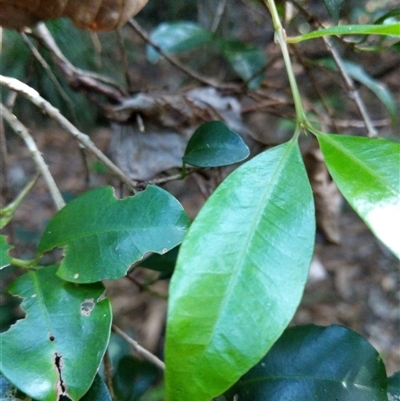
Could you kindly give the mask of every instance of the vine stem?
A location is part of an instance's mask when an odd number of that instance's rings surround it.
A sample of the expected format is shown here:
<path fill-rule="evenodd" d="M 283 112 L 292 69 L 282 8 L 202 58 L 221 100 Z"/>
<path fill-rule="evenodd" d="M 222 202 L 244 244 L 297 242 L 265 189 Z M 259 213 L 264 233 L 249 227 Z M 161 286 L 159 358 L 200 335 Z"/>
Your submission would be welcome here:
<path fill-rule="evenodd" d="M 296 115 L 296 123 L 300 128 L 304 128 L 307 126 L 307 122 L 305 114 L 295 76 L 293 71 L 290 57 L 286 40 L 286 35 L 285 31 L 282 26 L 276 6 L 274 0 L 264 0 L 264 2 L 268 8 L 270 12 L 272 19 L 275 31 L 275 41 L 280 46 L 286 69 L 290 85 L 295 107 Z"/>

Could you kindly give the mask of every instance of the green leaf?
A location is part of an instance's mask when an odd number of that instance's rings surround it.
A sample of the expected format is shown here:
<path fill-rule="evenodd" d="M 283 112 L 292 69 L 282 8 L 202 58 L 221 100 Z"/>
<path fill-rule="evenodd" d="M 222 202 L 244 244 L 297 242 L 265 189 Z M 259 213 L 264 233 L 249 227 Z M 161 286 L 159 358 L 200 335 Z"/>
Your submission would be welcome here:
<path fill-rule="evenodd" d="M 398 107 L 395 100 L 392 95 L 390 91 L 385 84 L 376 80 L 369 75 L 362 67 L 355 63 L 349 61 L 343 60 L 343 65 L 346 71 L 351 77 L 364 85 L 370 89 L 379 99 L 384 105 L 390 114 L 394 124 L 397 120 L 398 112 Z M 324 60 L 320 60 L 319 63 L 334 70 L 337 70 L 336 64 L 331 60 L 326 59 Z"/>
<path fill-rule="evenodd" d="M 230 165 L 241 161 L 247 158 L 250 153 L 249 149 L 240 136 L 231 130 L 225 123 L 218 121 L 213 121 L 202 124 L 194 133 L 188 143 L 183 160 L 186 163 L 199 167 L 214 167 Z"/>
<path fill-rule="evenodd" d="M 342 25 L 311 32 L 300 36 L 292 37 L 288 37 L 286 40 L 287 43 L 297 43 L 302 41 L 316 38 L 325 36 L 338 35 L 361 35 L 365 34 L 382 35 L 400 36 L 400 23 L 392 23 L 394 24 L 376 25 Z"/>
<path fill-rule="evenodd" d="M 56 276 L 57 265 L 25 274 L 12 283 L 9 290 L 12 294 L 23 298 L 22 306 L 26 313 L 26 318 L 18 321 L 6 332 L 0 335 L 2 347 L 2 373 L 22 391 L 38 401 L 56 401 L 60 394 L 70 397 L 72 401 L 78 400 L 87 392 L 93 381 L 100 364 L 109 340 L 111 321 L 111 309 L 109 301 L 104 296 L 105 289 L 101 283 L 86 285 L 78 285 L 65 282 Z"/>
<path fill-rule="evenodd" d="M 7 237 L 2 235 L 0 235 L 0 270 L 7 266 L 11 264 L 11 258 L 9 255 L 9 251 L 14 248 L 13 247 L 7 243 Z"/>
<path fill-rule="evenodd" d="M 112 401 L 109 391 L 104 381 L 100 376 L 99 374 L 96 374 L 95 378 L 89 390 L 85 395 L 80 401 Z"/>
<path fill-rule="evenodd" d="M 388 378 L 388 389 L 389 401 L 395 401 L 400 399 L 400 371 L 398 371 Z"/>
<path fill-rule="evenodd" d="M 339 20 L 341 8 L 342 8 L 343 0 L 323 0 L 324 4 L 333 20 L 336 22 Z"/>
<path fill-rule="evenodd" d="M 310 186 L 297 142 L 292 141 L 262 153 L 237 169 L 222 183 L 208 200 L 191 226 L 181 247 L 176 268 L 171 281 L 167 327 L 166 350 L 166 384 L 168 401 L 208 401 L 228 388 L 265 355 L 268 350 L 279 337 L 292 318 L 300 301 L 306 281 L 313 251 L 315 230 L 314 205 Z"/>
<path fill-rule="evenodd" d="M 65 247 L 65 257 L 62 262 L 58 274 L 67 281 L 78 282 L 94 282 L 106 279 L 117 279 L 125 275 L 130 265 L 139 260 L 148 252 L 153 252 L 162 254 L 173 248 L 182 241 L 189 223 L 189 219 L 178 201 L 166 191 L 154 186 L 148 186 L 146 190 L 133 197 L 129 197 L 123 200 L 117 200 L 113 195 L 112 187 L 101 187 L 88 192 L 67 204 L 64 208 L 55 215 L 46 228 L 39 245 L 39 253 L 43 253 L 57 247 Z"/>
<path fill-rule="evenodd" d="M 141 261 L 140 266 L 153 270 L 158 271 L 162 273 L 160 278 L 170 278 L 175 268 L 177 258 L 180 247 L 177 246 L 166 253 L 162 255 L 157 254 L 153 254 L 142 262 Z"/>
<path fill-rule="evenodd" d="M 264 78 L 264 74 L 262 70 L 266 65 L 267 61 L 265 53 L 263 50 L 255 46 L 244 43 L 238 40 L 233 40 L 219 39 L 217 42 L 223 54 L 229 62 L 236 73 L 245 81 L 249 81 L 248 85 L 249 89 L 253 90 L 259 88 Z M 255 76 L 258 72 L 259 74 Z"/>
<path fill-rule="evenodd" d="M 209 42 L 213 39 L 213 34 L 199 25 L 191 22 L 177 22 L 175 23 L 164 23 L 159 25 L 151 34 L 151 40 L 168 53 L 180 53 L 195 49 Z M 159 60 L 160 56 L 156 49 L 150 45 L 147 48 L 147 57 L 150 62 L 155 63 Z"/>
<path fill-rule="evenodd" d="M 327 134 L 320 133 L 317 137 L 329 171 L 333 179 L 348 202 L 374 233 L 396 256 L 400 258 L 400 241 L 398 241 L 400 214 L 400 183 L 399 176 L 400 144 L 383 139 Z"/>
<path fill-rule="evenodd" d="M 151 387 L 158 375 L 158 369 L 152 363 L 145 361 L 140 361 L 132 356 L 128 355 L 125 356 L 119 361 L 117 369 L 113 377 L 113 386 L 117 397 L 119 401 L 136 401 Z"/>
<path fill-rule="evenodd" d="M 311 325 L 288 328 L 264 358 L 246 374 L 238 382 L 229 393 L 239 395 L 240 401 L 274 401 L 291 400 L 302 401 L 335 400 L 357 401 L 364 400 L 387 401 L 386 382 L 386 372 L 383 362 L 378 353 L 369 342 L 356 333 L 344 327 L 334 325 L 327 327 L 320 327 Z M 227 400 L 233 400 L 232 396 Z"/>

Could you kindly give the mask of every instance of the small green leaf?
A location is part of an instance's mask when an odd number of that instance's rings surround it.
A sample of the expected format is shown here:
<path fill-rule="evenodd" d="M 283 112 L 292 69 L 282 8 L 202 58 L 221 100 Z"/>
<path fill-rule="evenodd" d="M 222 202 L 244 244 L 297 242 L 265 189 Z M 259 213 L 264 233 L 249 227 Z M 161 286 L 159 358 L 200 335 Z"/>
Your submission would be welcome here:
<path fill-rule="evenodd" d="M 39 245 L 39 253 L 44 253 L 56 247 L 66 247 L 65 254 L 58 273 L 64 279 L 73 282 L 95 282 L 105 279 L 117 279 L 125 275 L 130 265 L 139 260 L 148 252 L 153 252 L 162 254 L 173 248 L 182 241 L 189 223 L 189 219 L 178 201 L 166 191 L 154 186 L 148 186 L 145 191 L 123 200 L 117 200 L 113 195 L 112 187 L 101 187 L 88 192 L 67 204 L 64 208 L 55 215 L 46 228 Z"/>
<path fill-rule="evenodd" d="M 355 63 L 343 59 L 343 65 L 346 71 L 351 77 L 364 85 L 372 91 L 379 99 L 384 105 L 390 114 L 393 121 L 395 123 L 397 119 L 398 113 L 398 107 L 394 98 L 389 90 L 385 84 L 376 80 L 369 75 L 362 67 Z M 324 60 L 320 60 L 319 63 L 325 66 L 334 70 L 337 70 L 336 64 L 331 60 L 326 59 Z"/>
<path fill-rule="evenodd" d="M 328 11 L 333 20 L 336 22 L 339 20 L 341 8 L 342 8 L 343 0 L 323 0 L 326 8 L 327 8 Z"/>
<path fill-rule="evenodd" d="M 151 386 L 153 384 L 159 373 L 157 367 L 151 363 L 146 361 L 140 361 L 132 356 L 128 355 L 119 360 L 117 369 L 113 377 L 113 386 L 116 395 L 119 401 L 137 401 Z"/>
<path fill-rule="evenodd" d="M 244 43 L 238 40 L 233 40 L 219 39 L 217 42 L 223 54 L 229 62 L 236 73 L 245 81 L 249 81 L 248 85 L 249 89 L 253 90 L 259 88 L 264 78 L 264 73 L 262 70 L 266 65 L 267 61 L 265 53 L 263 50 L 255 46 Z M 259 74 L 255 76 L 258 72 Z"/>
<path fill-rule="evenodd" d="M 394 24 L 376 25 L 342 25 L 311 32 L 300 36 L 292 37 L 288 37 L 286 40 L 287 43 L 297 43 L 302 41 L 316 38 L 325 36 L 338 35 L 361 35 L 368 34 L 379 35 L 383 35 L 400 36 L 400 23 L 392 23 Z"/>
<path fill-rule="evenodd" d="M 192 224 L 179 252 L 177 265 L 171 281 L 169 301 L 166 346 L 166 384 L 168 401 L 207 401 L 223 392 L 264 356 L 289 323 L 300 301 L 307 277 L 314 245 L 315 226 L 314 207 L 311 189 L 297 142 L 292 141 L 262 153 L 237 169 L 222 183 L 208 200 Z"/>
<path fill-rule="evenodd" d="M 162 255 L 157 254 L 153 254 L 146 259 L 140 263 L 140 266 L 153 270 L 158 271 L 162 273 L 160 278 L 170 278 L 175 268 L 177 258 L 180 247 L 177 246 L 166 253 Z"/>
<path fill-rule="evenodd" d="M 358 334 L 344 327 L 334 325 L 327 327 L 320 327 L 311 325 L 288 328 L 267 354 L 259 363 L 240 379 L 238 383 L 227 394 L 238 394 L 241 401 L 273 401 L 292 400 L 301 401 L 334 400 L 358 401 L 363 400 L 387 401 L 387 383 L 385 367 L 378 353 L 371 344 Z M 228 396 L 229 401 L 233 400 L 232 396 Z"/>
<path fill-rule="evenodd" d="M 160 25 L 152 32 L 151 37 L 152 41 L 162 48 L 166 53 L 178 53 L 193 50 L 211 41 L 213 37 L 213 34 L 199 25 L 191 22 L 177 22 L 175 23 L 164 23 Z M 147 57 L 150 62 L 155 63 L 159 60 L 160 55 L 150 44 L 147 48 Z"/>
<path fill-rule="evenodd" d="M 109 391 L 104 381 L 99 374 L 96 374 L 95 378 L 89 390 L 85 395 L 84 397 L 79 400 L 81 401 L 112 401 Z"/>
<path fill-rule="evenodd" d="M 393 401 L 400 400 L 400 371 L 398 371 L 388 378 L 388 389 L 389 401 Z"/>
<path fill-rule="evenodd" d="M 188 143 L 183 160 L 186 163 L 199 167 L 214 167 L 230 165 L 241 161 L 247 158 L 250 152 L 249 149 L 240 136 L 234 132 L 225 124 L 219 121 L 213 121 L 202 124 L 194 133 Z"/>
<path fill-rule="evenodd" d="M 26 318 L 18 321 L 6 332 L 0 335 L 2 347 L 2 361 L 1 372 L 22 391 L 38 401 L 55 401 L 61 393 L 74 401 L 78 400 L 87 392 L 93 381 L 100 364 L 109 340 L 111 321 L 111 308 L 108 299 L 104 297 L 105 289 L 101 283 L 86 285 L 78 285 L 65 282 L 56 276 L 57 265 L 25 274 L 12 283 L 9 290 L 12 294 L 23 298 L 22 306 L 26 313 Z"/>
<path fill-rule="evenodd" d="M 399 178 L 400 144 L 389 140 L 350 136 L 327 134 L 320 133 L 317 137 L 329 171 L 344 197 L 374 233 L 400 259 L 400 241 L 398 241 L 400 214 L 400 182 Z"/>
<path fill-rule="evenodd" d="M 11 264 L 11 258 L 9 255 L 9 251 L 14 248 L 13 247 L 7 243 L 7 237 L 2 235 L 0 235 L 0 270 L 7 266 Z"/>

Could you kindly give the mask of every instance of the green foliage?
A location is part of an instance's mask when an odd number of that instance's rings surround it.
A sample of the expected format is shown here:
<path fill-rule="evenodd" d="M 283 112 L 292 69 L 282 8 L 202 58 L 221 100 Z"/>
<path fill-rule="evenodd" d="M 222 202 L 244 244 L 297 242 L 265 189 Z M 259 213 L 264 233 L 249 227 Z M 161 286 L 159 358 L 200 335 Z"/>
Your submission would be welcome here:
<path fill-rule="evenodd" d="M 400 184 L 398 179 L 399 167 L 400 144 L 382 139 L 377 139 L 339 135 L 319 134 L 317 137 L 330 173 L 344 196 L 354 209 L 380 240 L 400 259 L 400 246 L 396 233 L 398 228 L 394 221 L 400 221 Z"/>
<path fill-rule="evenodd" d="M 127 350 L 110 342 L 111 308 L 101 281 L 123 278 L 134 264 L 161 272 L 159 278 L 172 277 L 169 296 L 165 352 L 165 384 L 167 401 L 208 401 L 212 398 L 232 400 L 237 393 L 242 401 L 251 401 L 291 399 L 313 401 L 320 399 L 357 401 L 361 399 L 383 401 L 399 396 L 399 373 L 387 378 L 384 365 L 376 350 L 364 338 L 341 326 L 322 327 L 310 326 L 287 328 L 300 302 L 307 279 L 315 241 L 315 215 L 313 195 L 300 150 L 299 135 L 310 132 L 316 137 L 331 176 L 348 202 L 382 242 L 400 258 L 396 221 L 400 219 L 399 155 L 400 144 L 383 139 L 328 134 L 315 129 L 306 115 L 286 44 L 332 35 L 363 35 L 400 36 L 400 24 L 392 21 L 399 13 L 393 12 L 373 25 L 344 25 L 323 29 L 293 38 L 286 38 L 279 21 L 284 8 L 276 9 L 274 0 L 265 0 L 274 22 L 277 43 L 281 48 L 292 91 L 296 114 L 294 134 L 291 140 L 262 152 L 233 171 L 211 195 L 189 228 L 189 219 L 180 203 L 164 189 L 150 185 L 143 191 L 121 200 L 116 200 L 111 187 L 100 187 L 87 192 L 70 202 L 50 220 L 40 240 L 37 261 L 23 261 L 11 258 L 9 252 L 12 247 L 5 236 L 0 236 L 0 268 L 12 264 L 28 271 L 11 284 L 10 293 L 21 298 L 26 316 L 2 334 L 1 372 L 15 386 L 38 401 L 58 401 L 60 394 L 74 401 L 111 400 L 110 393 L 99 373 L 106 348 L 115 367 L 112 382 L 118 401 L 138 401 L 159 377 L 156 367 L 126 354 Z M 160 24 L 152 33 L 153 41 L 171 55 L 214 46 L 252 91 L 261 87 L 266 58 L 262 48 L 236 39 L 221 37 L 191 21 Z M 250 153 L 242 138 L 221 121 L 211 121 L 200 126 L 188 142 L 182 162 L 201 168 L 211 168 L 243 162 Z M 373 91 L 386 107 L 394 122 L 397 111 L 393 95 L 359 65 L 344 61 L 347 74 Z M 52 26 L 53 34 L 63 36 L 62 47 L 71 51 L 69 57 L 79 63 L 83 48 L 70 46 L 76 39 L 76 30 L 67 38 L 61 22 Z M 59 265 L 44 267 L 37 264 L 44 254 L 58 247 L 64 248 L 64 257 Z M 2 227 L 12 219 L 16 208 L 33 186 L 32 182 L 15 201 L 1 211 Z M 323 0 L 334 21 L 340 16 L 343 0 Z M 161 56 L 150 46 L 146 56 L 154 63 Z M 333 69 L 332 61 L 323 63 Z"/>
<path fill-rule="evenodd" d="M 387 401 L 387 381 L 385 368 L 382 360 L 375 349 L 362 337 L 349 329 L 335 325 L 327 327 L 320 327 L 311 325 L 288 328 L 264 358 L 238 381 L 236 385 L 230 390 L 230 394 L 238 394 L 241 401 L 279 401 L 287 399 L 299 401 L 322 400 L 337 400 L 355 401 L 364 400 Z M 233 400 L 233 396 L 226 395 L 229 401 Z"/>
<path fill-rule="evenodd" d="M 214 192 L 196 218 L 182 244 L 170 289 L 166 347 L 166 371 L 167 399 L 205 401 L 223 392 L 262 357 L 278 338 L 291 319 L 299 303 L 307 277 L 313 249 L 315 228 L 314 209 L 310 187 L 297 143 L 292 141 L 260 154 L 233 172 Z M 290 243 L 290 253 L 286 248 Z"/>
<path fill-rule="evenodd" d="M 143 394 L 151 387 L 158 375 L 158 370 L 152 363 L 145 361 L 140 361 L 132 356 L 127 355 L 119 360 L 116 372 L 113 377 L 113 385 L 115 393 L 117 396 L 119 401 L 138 401 Z"/>
<path fill-rule="evenodd" d="M 11 264 L 11 258 L 9 255 L 9 251 L 14 247 L 7 243 L 7 237 L 2 235 L 0 237 L 0 269 L 2 269 L 7 266 Z"/>
<path fill-rule="evenodd" d="M 250 152 L 241 137 L 230 129 L 226 124 L 218 121 L 206 122 L 198 128 L 190 139 L 187 146 L 183 160 L 186 163 L 199 167 L 214 167 L 230 165 L 241 161 L 247 158 Z"/>
<path fill-rule="evenodd" d="M 395 400 L 399 398 L 400 398 L 400 371 L 398 371 L 390 377 L 388 379 L 388 393 L 390 398 L 389 401 Z"/>
<path fill-rule="evenodd" d="M 322 29 L 299 36 L 287 39 L 287 43 L 297 43 L 303 41 L 317 38 L 325 36 L 340 35 L 381 35 L 400 36 L 400 23 L 393 23 L 385 25 L 347 25 L 335 26 L 330 28 Z"/>
<path fill-rule="evenodd" d="M 324 3 L 329 13 L 334 21 L 337 22 L 339 19 L 342 6 L 344 0 L 323 0 Z"/>
<path fill-rule="evenodd" d="M 149 186 L 146 190 L 133 197 L 118 201 L 113 195 L 112 187 L 101 187 L 93 190 L 74 200 L 54 216 L 46 228 L 39 245 L 38 252 L 42 254 L 56 247 L 66 247 L 65 254 L 58 273 L 64 279 L 73 282 L 86 283 L 99 281 L 103 279 L 117 279 L 125 275 L 130 265 L 139 260 L 148 252 L 165 253 L 180 243 L 183 238 L 189 223 L 188 217 L 178 202 L 165 191 L 157 187 Z"/>
<path fill-rule="evenodd" d="M 55 401 L 61 393 L 67 395 L 73 400 L 78 400 L 85 394 L 91 385 L 108 344 L 111 324 L 111 307 L 108 299 L 104 297 L 104 288 L 101 283 L 86 285 L 79 285 L 68 283 L 56 276 L 57 266 L 51 266 L 27 273 L 16 280 L 9 289 L 12 294 L 23 298 L 22 306 L 26 313 L 26 318 L 19 321 L 6 332 L 0 335 L 2 346 L 1 364 L 2 373 L 22 391 L 36 400 Z"/>
<path fill-rule="evenodd" d="M 217 36 L 209 31 L 194 23 L 188 22 L 181 22 L 177 23 L 164 23 L 157 27 L 152 33 L 152 40 L 163 50 L 168 53 L 180 53 L 190 51 L 205 45 L 216 46 L 232 67 L 239 77 L 248 83 L 249 89 L 257 89 L 261 84 L 264 77 L 263 68 L 266 64 L 267 60 L 264 51 L 253 45 L 247 44 L 237 40 L 227 39 Z M 157 62 L 160 57 L 159 53 L 152 46 L 148 46 L 147 55 L 150 62 Z"/>

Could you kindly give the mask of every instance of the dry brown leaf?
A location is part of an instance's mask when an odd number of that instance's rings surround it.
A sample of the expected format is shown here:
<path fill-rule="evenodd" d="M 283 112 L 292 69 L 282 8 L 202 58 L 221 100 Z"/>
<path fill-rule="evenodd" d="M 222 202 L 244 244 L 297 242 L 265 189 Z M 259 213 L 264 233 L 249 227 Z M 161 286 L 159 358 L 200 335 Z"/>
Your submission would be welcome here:
<path fill-rule="evenodd" d="M 30 26 L 41 20 L 52 19 L 62 17 L 69 17 L 78 28 L 85 29 L 105 31 L 115 29 L 125 24 L 130 18 L 138 13 L 146 4 L 148 0 L 88 0 L 84 1 L 80 0 L 0 0 L 0 25 L 6 28 L 20 29 L 26 26 Z"/>

